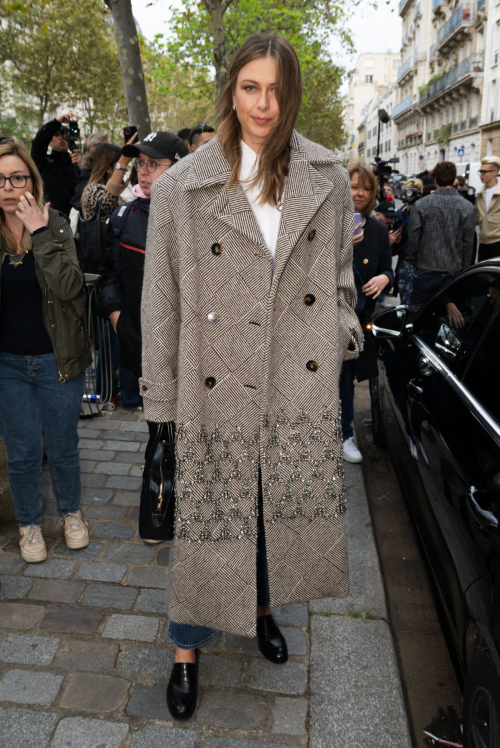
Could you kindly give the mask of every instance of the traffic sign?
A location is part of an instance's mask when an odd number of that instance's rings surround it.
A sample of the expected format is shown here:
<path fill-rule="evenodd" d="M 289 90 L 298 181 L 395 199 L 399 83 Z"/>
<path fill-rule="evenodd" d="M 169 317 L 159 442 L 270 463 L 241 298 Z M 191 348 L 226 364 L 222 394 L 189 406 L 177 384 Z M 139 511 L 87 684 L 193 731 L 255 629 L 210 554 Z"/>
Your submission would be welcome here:
<path fill-rule="evenodd" d="M 463 157 L 465 154 L 465 149 L 463 148 L 459 148 L 458 151 L 458 155 L 459 157 Z"/>

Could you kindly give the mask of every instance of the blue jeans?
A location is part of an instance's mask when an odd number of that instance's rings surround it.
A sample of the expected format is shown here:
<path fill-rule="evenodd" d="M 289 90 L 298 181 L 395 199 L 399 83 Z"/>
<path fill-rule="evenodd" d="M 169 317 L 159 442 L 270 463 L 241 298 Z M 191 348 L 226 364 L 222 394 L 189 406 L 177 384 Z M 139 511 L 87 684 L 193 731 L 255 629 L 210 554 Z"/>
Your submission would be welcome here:
<path fill-rule="evenodd" d="M 258 514 L 258 531 L 256 557 L 256 575 L 257 597 L 256 606 L 266 608 L 270 603 L 268 572 L 268 568 L 263 515 L 263 500 L 260 476 L 259 479 Z M 198 649 L 211 643 L 218 635 L 218 631 L 210 628 L 185 624 L 180 624 L 170 621 L 167 630 L 168 637 L 176 646 L 182 649 Z"/>
<path fill-rule="evenodd" d="M 44 450 L 47 456 L 52 478 L 53 490 L 61 516 L 80 509 L 81 497 L 80 467 L 77 429 L 84 387 L 84 373 L 62 383 L 58 381 L 57 366 L 54 353 L 35 356 L 25 356 L 0 352 L 0 433 L 6 445 L 9 482 L 17 520 L 21 526 L 42 525 L 42 463 Z"/>
<path fill-rule="evenodd" d="M 430 271 L 420 269 L 416 269 L 413 282 L 413 287 L 411 299 L 411 305 L 414 310 L 418 310 L 421 307 L 439 291 L 445 286 L 447 282 L 453 278 L 457 273 Z"/>
<path fill-rule="evenodd" d="M 341 372 L 339 386 L 339 393 L 342 407 L 341 420 L 342 433 L 344 441 L 354 436 L 353 422 L 354 416 L 355 368 L 355 361 L 343 361 Z"/>
<path fill-rule="evenodd" d="M 400 258 L 399 261 L 397 271 L 397 281 L 401 305 L 411 306 L 413 285 L 416 269 L 413 264 L 404 258 Z"/>

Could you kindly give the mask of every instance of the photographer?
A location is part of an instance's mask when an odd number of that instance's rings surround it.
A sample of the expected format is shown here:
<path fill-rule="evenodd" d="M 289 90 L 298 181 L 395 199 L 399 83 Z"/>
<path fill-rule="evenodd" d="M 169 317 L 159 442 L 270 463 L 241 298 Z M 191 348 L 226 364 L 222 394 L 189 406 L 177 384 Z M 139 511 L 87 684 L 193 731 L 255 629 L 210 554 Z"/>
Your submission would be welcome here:
<path fill-rule="evenodd" d="M 62 123 L 76 122 L 76 116 L 71 112 L 67 112 L 48 122 L 38 131 L 32 142 L 31 155 L 42 177 L 44 185 L 44 197 L 46 201 L 51 203 L 52 208 L 60 211 L 69 216 L 71 208 L 71 200 L 75 192 L 76 181 L 78 174 L 78 165 L 81 159 L 80 151 L 75 148 L 71 154 L 66 130 Z M 50 154 L 46 153 L 50 145 L 51 150 Z M 75 132 L 73 143 L 77 136 Z"/>
<path fill-rule="evenodd" d="M 389 235 L 389 241 L 394 255 L 398 252 L 394 250 L 393 245 L 399 245 L 402 237 L 402 228 L 397 218 L 395 209 L 393 203 L 385 201 L 380 203 L 375 209 L 375 218 L 388 227 Z"/>
<path fill-rule="evenodd" d="M 413 281 L 415 273 L 415 266 L 409 261 L 408 250 L 408 228 L 412 207 L 423 195 L 423 182 L 417 178 L 412 178 L 403 184 L 403 202 L 406 204 L 396 212 L 396 220 L 401 220 L 401 240 L 397 246 L 397 251 L 393 248 L 393 254 L 398 254 L 398 261 L 396 269 L 396 281 L 394 290 L 395 294 L 400 296 L 400 303 L 404 305 L 410 306 L 413 286 Z"/>
<path fill-rule="evenodd" d="M 411 306 L 418 309 L 460 271 L 471 265 L 474 245 L 475 223 L 474 209 L 471 203 L 461 197 L 453 185 L 456 178 L 456 166 L 451 162 L 444 161 L 437 164 L 433 172 L 434 181 L 437 188 L 435 192 L 421 199 L 413 206 L 408 227 L 408 256 L 416 268 L 413 286 Z"/>

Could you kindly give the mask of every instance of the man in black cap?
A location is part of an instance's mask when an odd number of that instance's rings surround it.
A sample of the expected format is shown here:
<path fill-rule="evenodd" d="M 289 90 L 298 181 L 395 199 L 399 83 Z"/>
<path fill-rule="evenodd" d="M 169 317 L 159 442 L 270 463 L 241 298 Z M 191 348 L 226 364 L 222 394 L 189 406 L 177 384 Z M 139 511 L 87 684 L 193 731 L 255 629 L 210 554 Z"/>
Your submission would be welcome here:
<path fill-rule="evenodd" d="M 119 339 L 120 347 L 119 362 L 121 367 L 132 372 L 137 380 L 141 373 L 141 337 L 140 314 L 146 243 L 152 185 L 163 173 L 188 153 L 188 148 L 182 139 L 172 133 L 159 131 L 150 133 L 141 143 L 123 146 L 122 155 L 136 158 L 135 163 L 139 181 L 132 190 L 136 198 L 115 210 L 110 218 L 105 259 L 99 271 L 102 277 L 97 304 L 98 313 L 103 317 L 109 318 Z M 137 388 L 137 406 L 140 401 Z"/>
<path fill-rule="evenodd" d="M 401 240 L 401 227 L 390 231 L 389 228 L 396 216 L 396 212 L 393 202 L 385 201 L 378 204 L 375 209 L 375 218 L 388 226 L 390 243 L 392 248 L 394 244 L 398 244 Z M 393 250 L 392 250 L 395 255 L 394 248 Z"/>

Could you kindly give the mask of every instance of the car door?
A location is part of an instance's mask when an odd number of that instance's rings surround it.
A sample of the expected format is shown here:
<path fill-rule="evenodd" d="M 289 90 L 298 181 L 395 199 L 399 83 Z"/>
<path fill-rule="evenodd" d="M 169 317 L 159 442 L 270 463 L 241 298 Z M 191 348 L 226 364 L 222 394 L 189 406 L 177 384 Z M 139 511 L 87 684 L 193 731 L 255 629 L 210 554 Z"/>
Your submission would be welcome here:
<path fill-rule="evenodd" d="M 415 483 L 418 522 L 449 621 L 457 636 L 462 628 L 464 594 L 468 587 L 485 574 L 484 557 L 477 552 L 477 541 L 471 531 L 471 506 L 477 511 L 478 495 L 471 493 L 476 469 L 477 452 L 483 433 L 478 424 L 474 398 L 470 397 L 462 381 L 475 352 L 486 335 L 496 313 L 496 305 L 491 300 L 491 288 L 500 276 L 472 270 L 456 280 L 429 303 L 415 321 L 413 340 L 418 351 L 418 375 L 408 382 L 408 405 L 413 439 L 417 448 L 414 459 L 418 479 Z"/>

